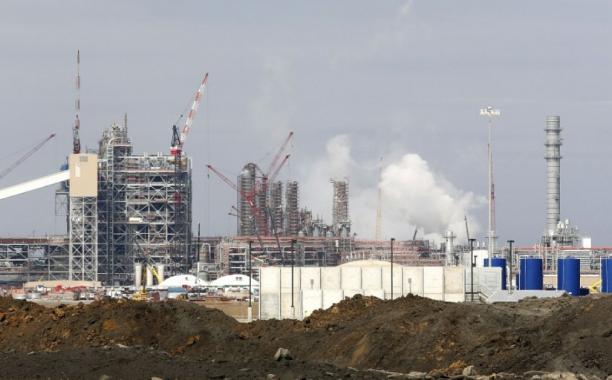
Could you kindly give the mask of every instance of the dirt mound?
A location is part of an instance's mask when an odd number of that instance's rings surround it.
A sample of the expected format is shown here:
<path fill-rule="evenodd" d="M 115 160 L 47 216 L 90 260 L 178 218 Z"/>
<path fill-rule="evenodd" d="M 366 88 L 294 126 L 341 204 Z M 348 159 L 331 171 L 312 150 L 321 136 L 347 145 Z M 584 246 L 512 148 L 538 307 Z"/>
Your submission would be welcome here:
<path fill-rule="evenodd" d="M 199 354 L 206 353 L 212 354 L 227 344 L 239 339 L 238 335 L 234 330 L 237 322 L 219 311 L 183 302 L 151 303 L 119 301 L 99 301 L 88 305 L 64 306 L 48 309 L 32 303 L 4 298 L 0 300 L 0 346 L 22 352 L 65 350 L 86 347 L 97 347 L 111 345 L 144 346 L 163 350 L 173 354 L 183 353 L 197 348 Z"/>
<path fill-rule="evenodd" d="M 242 361 L 269 362 L 279 347 L 289 348 L 296 362 L 310 363 L 315 367 L 326 361 L 337 368 L 377 369 L 401 372 L 419 371 L 429 373 L 460 374 L 466 366 L 473 365 L 478 373 L 485 374 L 504 372 L 521 373 L 528 371 L 567 371 L 602 376 L 612 373 L 612 327 L 609 320 L 612 313 L 612 296 L 567 297 L 545 300 L 527 300 L 519 303 L 490 305 L 449 303 L 413 296 L 387 301 L 369 297 L 356 296 L 339 303 L 327 310 L 317 311 L 304 321 L 284 320 L 258 321 L 248 324 L 240 324 L 219 311 L 185 302 L 149 303 L 126 301 L 102 301 L 91 304 L 49 309 L 30 303 L 0 298 L 0 346 L 4 351 L 15 350 L 14 355 L 22 355 L 31 351 L 52 351 L 71 352 L 81 349 L 101 349 L 120 345 L 165 352 L 179 360 L 213 360 L 217 363 L 234 363 L 223 368 L 236 368 Z"/>
<path fill-rule="evenodd" d="M 382 301 L 375 298 L 356 296 L 352 299 L 343 301 L 324 311 L 318 311 L 302 322 L 284 321 L 257 322 L 247 327 L 250 338 L 262 340 L 260 352 L 270 354 L 277 346 L 287 347 L 299 357 L 311 360 L 328 360 L 339 366 L 351 366 L 361 368 L 377 368 L 405 372 L 413 370 L 426 372 L 437 370 L 450 374 L 459 374 L 467 365 L 474 365 L 481 374 L 505 371 L 520 373 L 531 370 L 570 371 L 602 375 L 612 373 L 612 361 L 606 359 L 612 357 L 612 327 L 609 323 L 612 312 L 612 297 L 592 297 L 580 299 L 566 297 L 553 300 L 536 300 L 504 305 L 483 305 L 448 303 L 412 296 L 390 301 Z"/>

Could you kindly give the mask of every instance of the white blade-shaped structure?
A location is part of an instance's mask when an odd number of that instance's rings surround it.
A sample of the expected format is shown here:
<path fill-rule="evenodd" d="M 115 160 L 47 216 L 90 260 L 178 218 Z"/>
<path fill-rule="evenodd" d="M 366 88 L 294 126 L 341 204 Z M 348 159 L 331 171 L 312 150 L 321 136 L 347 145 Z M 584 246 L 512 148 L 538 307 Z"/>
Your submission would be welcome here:
<path fill-rule="evenodd" d="M 8 198 L 22 194 L 28 192 L 49 186 L 69 180 L 69 171 L 65 170 L 51 175 L 46 176 L 36 179 L 24 182 L 23 183 L 0 189 L 0 200 Z"/>

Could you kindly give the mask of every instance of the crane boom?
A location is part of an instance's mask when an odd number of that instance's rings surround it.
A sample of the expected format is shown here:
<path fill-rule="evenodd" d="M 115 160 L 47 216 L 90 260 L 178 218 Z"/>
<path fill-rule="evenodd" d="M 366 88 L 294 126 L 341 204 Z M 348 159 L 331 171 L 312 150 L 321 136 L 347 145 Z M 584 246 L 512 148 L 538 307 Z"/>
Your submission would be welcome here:
<path fill-rule="evenodd" d="M 171 150 L 171 154 L 175 156 L 180 155 L 188 134 L 193 124 L 193 122 L 199 108 L 203 91 L 206 86 L 208 78 L 208 73 L 206 73 L 203 78 L 198 89 L 195 94 L 189 113 L 184 125 L 179 134 L 176 126 L 173 127 L 173 133 Z"/>
<path fill-rule="evenodd" d="M 290 154 L 287 154 L 277 167 L 270 175 L 268 180 L 270 181 L 268 182 L 273 182 L 276 177 L 284 165 L 288 160 L 290 158 Z"/>
<path fill-rule="evenodd" d="M 273 171 L 286 147 L 289 142 L 294 134 L 292 130 L 281 146 L 271 162 L 269 167 L 267 171 L 268 174 L 272 172 Z"/>
<path fill-rule="evenodd" d="M 50 140 L 54 138 L 55 134 L 53 133 L 46 138 L 24 154 L 15 161 L 8 167 L 0 172 L 0 179 L 4 177 L 11 172 L 18 166 L 25 161 L 36 152 L 44 145 Z"/>
<path fill-rule="evenodd" d="M 194 118 L 199 108 L 200 103 L 203 90 L 207 83 L 208 77 L 208 73 L 206 73 L 196 93 L 190 110 L 184 126 L 181 132 L 181 144 L 183 144 L 191 127 L 193 123 Z"/>

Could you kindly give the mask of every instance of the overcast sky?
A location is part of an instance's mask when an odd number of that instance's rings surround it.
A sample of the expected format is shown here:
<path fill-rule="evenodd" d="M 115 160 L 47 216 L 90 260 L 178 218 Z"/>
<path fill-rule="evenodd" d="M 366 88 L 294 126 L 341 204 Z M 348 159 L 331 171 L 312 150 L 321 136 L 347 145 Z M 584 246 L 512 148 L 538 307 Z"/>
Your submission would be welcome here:
<path fill-rule="evenodd" d="M 235 231 L 235 221 L 227 214 L 236 195 L 215 177 L 207 178 L 205 164 L 210 161 L 233 179 L 248 160 L 265 166 L 290 130 L 295 131 L 291 161 L 278 178 L 303 181 L 302 203 L 327 218 L 331 208 L 330 175 L 350 177 L 352 218 L 358 236 L 371 237 L 374 231 L 378 157 L 383 156 L 385 193 L 383 235 L 409 238 L 415 225 L 425 234 L 444 233 L 434 229 L 457 228 L 457 220 L 467 213 L 483 238 L 486 228 L 486 122 L 477 113 L 482 106 L 494 105 L 503 111 L 495 125 L 494 138 L 498 231 L 501 240 L 514 239 L 522 246 L 537 242 L 545 227 L 544 129 L 546 114 L 560 114 L 563 129 L 561 217 L 570 219 L 598 245 L 611 244 L 612 206 L 609 193 L 612 182 L 609 154 L 612 138 L 609 123 L 612 76 L 612 3 L 605 1 L 344 1 L 281 1 L 4 1 L 0 3 L 0 76 L 1 170 L 23 151 L 54 131 L 57 138 L 0 182 L 2 187 L 57 171 L 71 147 L 71 126 L 73 122 L 75 51 L 81 49 L 81 105 L 82 145 L 96 149 L 101 130 L 128 113 L 130 134 L 137 152 L 168 152 L 172 125 L 188 104 L 204 72 L 210 72 L 209 88 L 184 150 L 194 158 L 194 232 L 201 221 L 203 234 L 225 234 Z M 54 189 L 48 188 L 0 202 L 0 237 L 63 233 L 64 220 L 54 216 Z M 432 223 L 424 213 L 430 199 L 422 193 L 434 194 L 431 213 L 445 214 Z M 420 173 L 432 182 L 421 189 Z M 340 148 L 344 165 L 334 166 Z M 405 180 L 397 182 L 394 173 L 406 174 Z"/>

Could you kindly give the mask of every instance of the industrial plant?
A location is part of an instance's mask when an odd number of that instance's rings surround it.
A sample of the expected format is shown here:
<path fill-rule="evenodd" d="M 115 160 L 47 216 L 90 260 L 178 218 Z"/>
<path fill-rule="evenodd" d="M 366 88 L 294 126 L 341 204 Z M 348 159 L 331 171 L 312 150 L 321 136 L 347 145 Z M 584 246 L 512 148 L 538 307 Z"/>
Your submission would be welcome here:
<path fill-rule="evenodd" d="M 485 244 L 471 238 L 467 217 L 465 223 L 466 241 L 457 241 L 457 231 L 431 231 L 444 236 L 444 241 L 438 242 L 419 237 L 417 227 L 411 240 L 381 239 L 381 187 L 378 191 L 375 240 L 357 238 L 351 222 L 350 177 L 330 178 L 327 190 L 331 220 L 327 221 L 313 213 L 308 204 L 303 204 L 300 181 L 292 178 L 284 182 L 276 179 L 291 158 L 288 147 L 295 137 L 293 131 L 288 134 L 269 163 L 257 163 L 247 157 L 235 181 L 207 162 L 208 173 L 235 193 L 236 203 L 228 206 L 236 224 L 236 234 L 231 236 L 202 236 L 194 231 L 192 186 L 192 158 L 183 150 L 207 86 L 208 74 L 204 75 L 192 100 L 190 110 L 183 123 L 172 127 L 170 148 L 166 153 L 137 153 L 129 135 L 127 114 L 121 124 L 115 123 L 102 131 L 96 149 L 81 152 L 80 129 L 80 53 L 77 53 L 77 87 L 76 116 L 73 128 L 73 150 L 59 172 L 0 190 L 0 200 L 9 203 L 12 196 L 55 186 L 55 213 L 65 217 L 66 235 L 25 238 L 4 235 L 0 239 L 0 281 L 5 284 L 22 284 L 34 281 L 63 284 L 78 284 L 96 287 L 158 287 L 169 278 L 187 275 L 199 284 L 209 284 L 226 276 L 241 275 L 257 280 L 262 276 L 272 276 L 282 283 L 285 272 L 273 268 L 292 267 L 309 274 L 308 268 L 336 268 L 328 271 L 365 262 L 378 263 L 383 266 L 368 275 L 360 268 L 361 284 L 348 286 L 348 293 L 365 292 L 364 278 L 381 278 L 369 291 L 386 298 L 410 293 L 427 296 L 428 291 L 412 291 L 413 286 L 385 289 L 382 278 L 395 272 L 385 262 L 414 274 L 410 268 L 440 268 L 437 275 L 419 272 L 420 280 L 402 272 L 401 279 L 424 283 L 439 275 L 457 282 L 450 299 L 464 301 L 490 297 L 495 288 L 542 291 L 553 289 L 567 291 L 563 279 L 569 274 L 573 275 L 571 295 L 611 289 L 607 279 L 610 249 L 591 246 L 590 238 L 582 236 L 569 220 L 561 218 L 561 118 L 549 115 L 545 124 L 546 202 L 545 229 L 540 241 L 530 246 L 497 244 L 492 125 L 501 112 L 493 107 L 482 108 L 480 114 L 488 119 L 488 231 Z M 51 139 L 51 135 L 28 152 L 4 172 L 13 170 Z M 273 310 L 281 310 L 281 289 L 272 290 L 279 292 L 271 303 Z M 308 280 L 323 289 L 321 273 Z M 331 299 L 338 301 L 346 295 L 337 293 Z M 496 281 L 486 280 L 491 270 Z M 146 288 L 137 296 L 146 298 Z M 442 300 L 445 291 L 435 291 Z M 262 303 L 261 316 L 268 315 Z M 262 284 L 262 298 L 266 291 Z"/>

